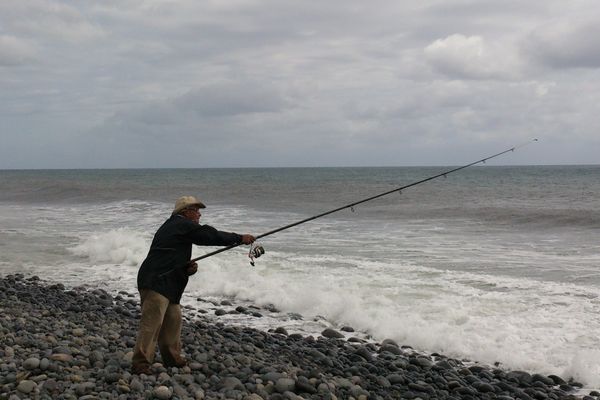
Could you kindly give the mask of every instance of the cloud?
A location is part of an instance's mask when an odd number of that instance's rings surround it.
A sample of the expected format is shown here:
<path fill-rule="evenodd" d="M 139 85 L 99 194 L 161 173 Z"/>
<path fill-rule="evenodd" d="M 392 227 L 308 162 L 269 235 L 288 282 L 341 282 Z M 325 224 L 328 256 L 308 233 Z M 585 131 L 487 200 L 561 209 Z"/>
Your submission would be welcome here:
<path fill-rule="evenodd" d="M 13 66 L 25 64 L 35 60 L 37 52 L 36 48 L 30 41 L 7 35 L 0 35 L 0 66 Z"/>
<path fill-rule="evenodd" d="M 63 40 L 67 42 L 78 43 L 99 38 L 105 34 L 98 24 L 94 24 L 83 14 L 77 8 L 56 0 L 3 0 L 0 4 L 1 21 L 12 31 L 35 38 L 40 42 L 45 42 L 52 38 Z"/>
<path fill-rule="evenodd" d="M 514 56 L 509 50 L 498 45 L 494 46 L 487 43 L 482 36 L 467 36 L 460 34 L 454 34 L 445 38 L 436 40 L 427 46 L 424 50 L 425 57 L 431 66 L 439 72 L 451 78 L 480 80 L 485 79 L 513 79 L 516 75 L 516 61 Z"/>
<path fill-rule="evenodd" d="M 595 1 L 519 0 L 460 0 L 417 2 L 343 0 L 292 2 L 245 0 L 200 2 L 193 0 L 106 0 L 99 3 L 59 0 L 0 0 L 0 167 L 86 167 L 318 165 L 371 165 L 447 163 L 449 158 L 440 159 L 450 147 L 457 160 L 471 146 L 524 142 L 523 138 L 544 135 L 564 145 L 567 136 L 581 143 L 597 143 L 600 70 L 595 67 L 597 27 L 590 23 L 597 8 Z M 541 153 L 536 161 L 554 163 Z M 590 18 L 574 17 L 589 12 Z"/>
<path fill-rule="evenodd" d="M 241 83 L 230 83 L 216 84 L 192 90 L 185 94 L 173 100 L 174 106 L 183 111 L 192 113 L 206 117 L 208 116 L 215 117 L 233 116 L 242 114 L 274 112 L 281 111 L 284 107 L 286 103 L 284 99 L 277 91 L 262 84 L 247 82 Z"/>
<path fill-rule="evenodd" d="M 578 68 L 600 68 L 600 43 L 597 39 L 600 35 L 600 25 L 596 14 L 595 19 L 587 16 L 568 17 L 564 19 L 551 21 L 537 27 L 525 40 L 523 44 L 524 51 L 540 63 L 551 68 L 561 69 Z"/>

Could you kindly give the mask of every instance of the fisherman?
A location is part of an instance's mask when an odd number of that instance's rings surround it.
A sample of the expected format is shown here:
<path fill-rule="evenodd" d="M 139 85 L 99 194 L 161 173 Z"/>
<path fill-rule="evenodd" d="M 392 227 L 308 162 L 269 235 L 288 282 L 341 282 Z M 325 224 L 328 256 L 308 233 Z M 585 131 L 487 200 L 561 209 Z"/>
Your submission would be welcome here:
<path fill-rule="evenodd" d="M 205 208 L 204 204 L 192 196 L 183 196 L 177 200 L 171 216 L 156 232 L 149 251 L 138 272 L 137 283 L 141 299 L 141 318 L 132 361 L 132 372 L 139 374 L 152 374 L 150 367 L 153 362 L 157 342 L 165 367 L 184 367 L 187 362 L 181 354 L 181 339 L 182 317 L 180 301 L 190 275 L 197 273 L 197 263 L 191 263 L 192 245 L 225 246 L 239 244 L 252 244 L 255 240 L 254 235 L 224 232 L 207 225 L 199 225 L 200 208 Z"/>

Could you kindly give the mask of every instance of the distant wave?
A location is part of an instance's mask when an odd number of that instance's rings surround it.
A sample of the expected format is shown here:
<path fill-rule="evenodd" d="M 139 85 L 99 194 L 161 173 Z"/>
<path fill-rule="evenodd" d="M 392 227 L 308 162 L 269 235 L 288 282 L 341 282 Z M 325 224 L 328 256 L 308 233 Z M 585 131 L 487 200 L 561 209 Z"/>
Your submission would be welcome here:
<path fill-rule="evenodd" d="M 449 217 L 457 217 L 461 216 L 478 219 L 487 222 L 500 225 L 527 225 L 539 227 L 573 227 L 600 228 L 600 210 L 555 209 L 532 209 L 498 208 L 487 207 L 478 209 L 455 209 L 449 212 L 442 213 Z"/>

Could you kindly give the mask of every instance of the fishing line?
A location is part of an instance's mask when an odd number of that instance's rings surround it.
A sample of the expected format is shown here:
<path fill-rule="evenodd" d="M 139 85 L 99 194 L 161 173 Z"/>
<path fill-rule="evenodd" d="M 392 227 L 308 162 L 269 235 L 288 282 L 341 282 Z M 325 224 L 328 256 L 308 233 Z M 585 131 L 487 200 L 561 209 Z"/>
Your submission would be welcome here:
<path fill-rule="evenodd" d="M 350 208 L 353 212 L 355 206 L 393 193 L 398 193 L 405 189 L 442 177 L 446 177 L 448 175 L 469 167 L 479 164 L 484 164 L 489 160 L 514 151 L 539 140 L 537 138 L 519 145 L 508 149 L 498 153 L 470 163 L 426 178 L 367 198 L 315 215 L 256 236 L 256 240 L 260 239 L 305 223 L 325 216 L 345 209 Z M 241 243 L 230 245 L 214 251 L 192 259 L 190 262 L 195 262 L 234 248 L 240 246 Z M 251 247 L 249 255 L 251 259 L 251 264 L 254 264 L 254 258 L 258 258 L 262 254 L 264 254 L 264 249 L 260 245 L 255 245 Z"/>

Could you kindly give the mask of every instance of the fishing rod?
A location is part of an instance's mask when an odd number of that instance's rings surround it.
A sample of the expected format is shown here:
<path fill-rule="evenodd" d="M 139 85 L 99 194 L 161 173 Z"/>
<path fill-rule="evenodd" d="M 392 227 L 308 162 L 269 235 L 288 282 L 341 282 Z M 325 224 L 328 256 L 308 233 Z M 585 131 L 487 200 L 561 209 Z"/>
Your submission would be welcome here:
<path fill-rule="evenodd" d="M 353 209 L 354 206 L 394 193 L 399 192 L 403 190 L 441 177 L 445 177 L 450 174 L 481 163 L 485 164 L 489 160 L 514 151 L 539 140 L 537 138 L 523 144 L 510 148 L 498 153 L 470 163 L 426 178 L 367 198 L 359 200 L 349 204 L 321 213 L 281 227 L 256 236 L 255 239 L 257 240 L 308 222 L 325 216 L 348 208 Z M 190 260 L 190 262 L 195 262 L 234 248 L 242 244 L 238 243 L 221 248 Z M 260 246 L 251 248 L 249 255 L 251 259 L 251 264 L 254 265 L 253 258 L 257 258 L 264 253 L 264 249 Z"/>

